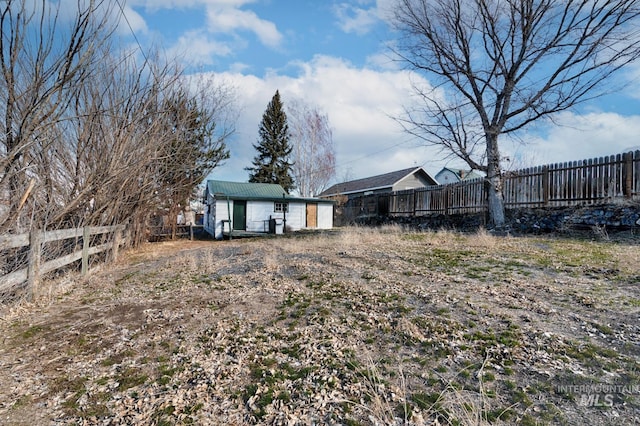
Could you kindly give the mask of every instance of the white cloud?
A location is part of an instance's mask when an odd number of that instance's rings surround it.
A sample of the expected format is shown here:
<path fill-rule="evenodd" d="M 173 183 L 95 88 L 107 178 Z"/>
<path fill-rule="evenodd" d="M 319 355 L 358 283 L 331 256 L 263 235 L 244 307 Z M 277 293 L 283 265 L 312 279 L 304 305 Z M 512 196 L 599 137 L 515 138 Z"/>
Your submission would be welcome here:
<path fill-rule="evenodd" d="M 254 3 L 256 0 L 128 0 L 127 4 L 134 6 L 140 6 L 151 12 L 163 9 L 181 9 L 200 8 L 209 6 L 218 7 L 240 7 L 246 4 Z"/>
<path fill-rule="evenodd" d="M 616 113 L 600 112 L 593 112 L 581 115 L 570 112 L 564 112 L 555 117 L 555 124 L 550 124 L 541 129 L 544 136 L 532 135 L 523 139 L 528 143 L 517 147 L 509 146 L 505 147 L 505 154 L 513 156 L 517 160 L 520 156 L 529 157 L 535 160 L 535 164 L 526 164 L 530 166 L 581 160 L 617 154 L 633 149 L 637 149 L 638 143 L 637 135 L 640 134 L 640 115 L 624 116 Z"/>
<path fill-rule="evenodd" d="M 240 9 L 241 7 L 254 2 L 254 0 L 130 0 L 125 10 L 127 17 L 133 20 L 135 32 L 139 28 L 146 28 L 146 24 L 140 15 L 132 7 L 144 8 L 148 13 L 164 9 L 169 9 L 177 11 L 191 9 L 201 10 L 203 18 L 199 24 L 183 34 L 169 49 L 171 53 L 179 53 L 181 57 L 185 57 L 189 63 L 202 64 L 211 64 L 215 62 L 215 56 L 226 56 L 239 49 L 246 47 L 247 43 L 239 33 L 246 32 L 255 34 L 262 44 L 270 48 L 279 48 L 284 38 L 273 22 L 262 19 L 252 11 Z M 215 40 L 214 36 L 220 34 L 224 35 L 224 40 Z"/>
<path fill-rule="evenodd" d="M 334 12 L 338 20 L 338 25 L 345 33 L 355 33 L 359 35 L 363 35 L 369 32 L 378 21 L 377 10 L 373 8 L 366 9 L 353 6 L 345 3 L 342 3 L 334 7 Z"/>
<path fill-rule="evenodd" d="M 207 12 L 208 30 L 214 33 L 227 33 L 242 30 L 254 32 L 264 45 L 274 48 L 278 47 L 281 43 L 283 38 L 282 34 L 278 31 L 276 25 L 272 22 L 261 19 L 252 11 L 246 11 L 234 8 L 222 8 L 215 5 L 207 8 Z"/>
<path fill-rule="evenodd" d="M 368 33 L 372 30 L 374 26 L 383 21 L 388 22 L 392 21 L 393 10 L 398 0 L 379 0 L 375 1 L 369 0 L 356 1 L 357 6 L 345 2 L 334 5 L 333 11 L 338 20 L 337 24 L 345 33 L 355 33 L 359 35 L 363 35 Z"/>
<path fill-rule="evenodd" d="M 423 164 L 427 170 L 435 174 L 442 165 L 436 161 L 433 153 L 421 146 L 416 146 L 391 117 L 401 115 L 403 102 L 407 102 L 410 85 L 407 72 L 389 71 L 381 72 L 366 68 L 358 68 L 339 58 L 323 56 L 317 56 L 311 61 L 292 64 L 299 69 L 298 75 L 291 77 L 272 72 L 261 78 L 237 73 L 224 73 L 221 77 L 237 86 L 242 111 L 236 136 L 229 145 L 232 157 L 226 165 L 214 171 L 213 178 L 226 180 L 247 181 L 248 175 L 244 168 L 250 165 L 256 151 L 252 145 L 257 142 L 259 124 L 265 109 L 275 91 L 279 89 L 285 108 L 289 100 L 300 99 L 321 109 L 328 114 L 336 148 L 338 169 L 336 179 L 342 179 L 346 175 L 355 179 Z"/>
<path fill-rule="evenodd" d="M 119 20 L 118 31 L 120 33 L 129 35 L 132 30 L 135 33 L 146 33 L 148 30 L 147 25 L 143 17 L 129 6 L 128 4 L 123 7 L 122 13 L 124 13 L 124 17 Z M 122 12 L 118 9 L 116 13 L 119 14 Z"/>
<path fill-rule="evenodd" d="M 204 31 L 200 30 L 193 30 L 187 32 L 180 36 L 175 44 L 170 48 L 166 50 L 169 57 L 177 57 L 192 66 L 206 65 L 210 65 L 214 63 L 214 57 L 221 56 L 226 56 L 231 55 L 232 51 L 229 45 L 215 41 L 210 39 Z"/>

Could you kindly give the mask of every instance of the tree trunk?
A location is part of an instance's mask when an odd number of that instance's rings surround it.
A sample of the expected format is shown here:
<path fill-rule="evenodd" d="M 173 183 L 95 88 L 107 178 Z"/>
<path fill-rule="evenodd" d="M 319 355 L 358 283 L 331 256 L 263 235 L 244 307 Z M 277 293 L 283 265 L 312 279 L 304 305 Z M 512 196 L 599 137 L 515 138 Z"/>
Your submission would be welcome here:
<path fill-rule="evenodd" d="M 503 190 L 503 180 L 500 163 L 500 156 L 498 146 L 497 134 L 487 134 L 487 181 L 489 221 L 491 225 L 497 228 L 502 228 L 505 224 L 505 212 Z"/>

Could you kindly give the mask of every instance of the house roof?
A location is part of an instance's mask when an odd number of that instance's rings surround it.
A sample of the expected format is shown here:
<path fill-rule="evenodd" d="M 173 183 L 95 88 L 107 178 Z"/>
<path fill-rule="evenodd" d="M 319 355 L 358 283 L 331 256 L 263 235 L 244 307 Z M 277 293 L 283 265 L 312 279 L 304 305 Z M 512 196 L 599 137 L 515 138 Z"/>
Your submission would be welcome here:
<path fill-rule="evenodd" d="M 276 201 L 285 199 L 288 201 L 306 201 L 323 202 L 326 200 L 320 200 L 313 198 L 305 198 L 293 197 L 286 193 L 282 186 L 278 184 L 256 183 L 233 182 L 214 180 L 207 180 L 207 189 L 209 194 L 217 195 L 239 200 L 271 200 Z"/>
<path fill-rule="evenodd" d="M 461 180 L 468 180 L 485 177 L 481 173 L 475 170 L 468 170 L 456 168 L 447 167 L 443 167 L 436 175 L 436 179 L 443 171 L 448 171 L 452 173 L 457 176 Z"/>
<path fill-rule="evenodd" d="M 336 184 L 321 193 L 319 196 L 323 197 L 341 194 L 348 194 L 391 187 L 406 177 L 415 173 L 422 173 L 426 179 L 432 181 L 435 186 L 438 183 L 421 167 L 413 167 L 388 173 L 360 179 Z"/>

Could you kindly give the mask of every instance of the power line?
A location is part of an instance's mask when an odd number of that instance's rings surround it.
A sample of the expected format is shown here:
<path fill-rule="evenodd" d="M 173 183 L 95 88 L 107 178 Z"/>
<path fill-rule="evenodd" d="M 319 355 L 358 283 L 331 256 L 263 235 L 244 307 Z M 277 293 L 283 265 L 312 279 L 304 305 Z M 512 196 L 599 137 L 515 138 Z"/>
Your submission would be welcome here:
<path fill-rule="evenodd" d="M 137 45 L 142 55 L 147 63 L 149 62 L 148 58 L 144 51 L 138 38 L 133 29 L 131 24 L 126 15 L 124 11 L 124 9 L 120 1 L 121 0 L 115 0 L 115 1 L 121 12 L 121 14 L 125 21 Z"/>

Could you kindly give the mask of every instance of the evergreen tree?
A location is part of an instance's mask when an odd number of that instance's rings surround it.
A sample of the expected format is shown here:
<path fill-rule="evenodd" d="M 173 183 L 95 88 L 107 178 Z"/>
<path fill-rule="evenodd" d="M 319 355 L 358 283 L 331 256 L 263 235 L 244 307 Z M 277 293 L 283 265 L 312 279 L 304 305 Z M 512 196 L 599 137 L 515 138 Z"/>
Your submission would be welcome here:
<path fill-rule="evenodd" d="M 292 176 L 292 165 L 289 161 L 292 150 L 289 142 L 290 135 L 285 112 L 277 90 L 263 115 L 259 130 L 259 138 L 258 143 L 253 145 L 258 153 L 252 162 L 253 166 L 245 168 L 250 172 L 249 182 L 280 184 L 288 194 L 294 187 L 294 182 Z"/>

